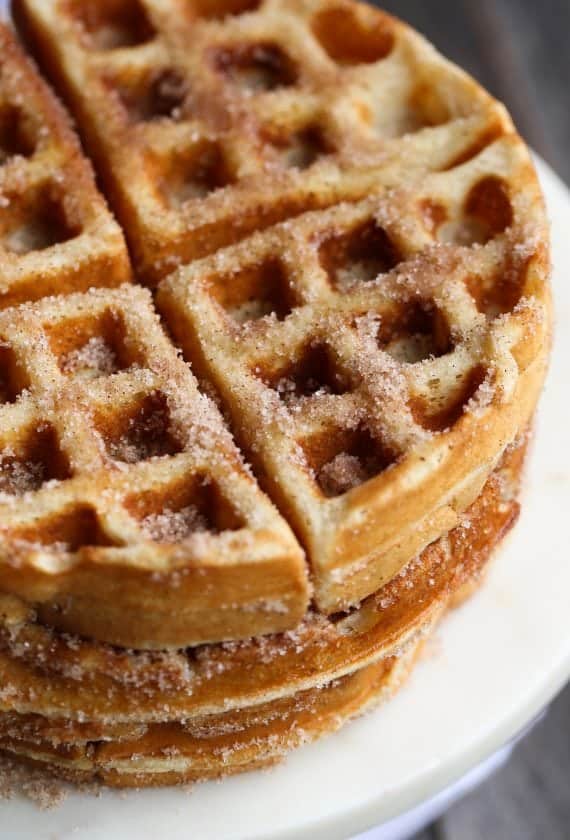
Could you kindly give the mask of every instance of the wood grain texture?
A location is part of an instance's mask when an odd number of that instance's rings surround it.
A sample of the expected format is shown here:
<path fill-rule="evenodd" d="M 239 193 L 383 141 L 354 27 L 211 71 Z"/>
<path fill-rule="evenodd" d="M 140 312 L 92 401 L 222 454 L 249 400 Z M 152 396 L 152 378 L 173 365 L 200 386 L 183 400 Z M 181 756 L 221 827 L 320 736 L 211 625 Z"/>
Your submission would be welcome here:
<path fill-rule="evenodd" d="M 566 182 L 570 181 L 570 0 L 545 0 L 541 3 L 525 0 L 382 0 L 377 4 L 406 20 L 427 36 L 442 52 L 465 68 L 507 105 L 522 135 L 558 172 Z M 438 822 L 413 840 L 570 840 L 570 685 L 553 704 L 548 715 L 518 746 L 509 764 L 480 788 L 454 807 Z"/>

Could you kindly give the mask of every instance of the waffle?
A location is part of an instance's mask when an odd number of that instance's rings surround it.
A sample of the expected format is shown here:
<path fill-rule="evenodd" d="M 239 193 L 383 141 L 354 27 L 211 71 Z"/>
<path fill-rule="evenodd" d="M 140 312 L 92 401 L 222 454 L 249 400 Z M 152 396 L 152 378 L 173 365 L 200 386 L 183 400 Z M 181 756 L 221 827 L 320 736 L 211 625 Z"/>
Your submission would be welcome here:
<path fill-rule="evenodd" d="M 159 290 L 159 305 L 174 335 L 201 376 L 214 383 L 230 413 L 237 436 L 265 486 L 293 526 L 309 556 L 319 608 L 329 613 L 350 607 L 383 585 L 426 545 L 453 526 L 464 508 L 475 498 L 507 443 L 527 426 L 541 386 L 548 343 L 548 293 L 543 282 L 547 259 L 541 199 L 527 153 L 502 110 L 403 26 L 378 13 L 353 5 L 267 3 L 251 14 L 212 21 L 211 14 L 190 16 L 191 39 L 181 16 L 162 6 L 145 5 L 149 29 L 141 44 L 116 46 L 125 21 L 114 7 L 91 16 L 88 4 L 77 4 L 62 22 L 58 5 L 26 1 L 15 6 L 48 69 L 61 80 L 110 189 L 143 276 L 154 282 L 158 277 L 139 247 L 146 242 L 167 268 L 248 233 L 249 220 L 257 230 L 277 218 L 267 206 L 252 218 L 247 196 L 267 188 L 284 215 L 295 216 L 286 196 L 292 188 L 303 210 L 338 202 L 331 210 L 301 215 L 185 268 Z M 277 175 L 265 158 L 258 173 L 230 186 L 184 201 L 172 218 L 144 201 L 171 177 L 160 164 L 145 167 L 132 148 L 165 162 L 158 150 L 168 133 L 187 136 L 191 125 L 201 145 L 205 114 L 222 125 L 223 142 L 235 150 L 244 141 L 244 158 L 251 166 L 256 157 L 248 142 L 249 126 L 266 136 L 276 113 L 300 112 L 308 98 L 329 116 L 361 103 L 362 88 L 389 91 L 374 104 L 386 122 L 364 141 L 364 119 L 341 122 L 346 151 Z M 189 92 L 175 109 L 132 124 L 117 105 L 117 77 L 122 95 L 137 74 L 151 80 L 156 97 L 166 77 L 166 91 Z M 258 72 L 278 74 L 277 51 L 267 66 L 270 43 L 297 69 L 296 44 L 307 46 L 303 70 L 293 81 L 264 90 L 254 83 Z M 332 34 L 338 17 L 369 31 L 350 61 Z M 170 236 L 146 225 L 143 216 L 175 229 L 184 219 L 183 253 Z M 442 125 L 429 128 L 417 115 L 417 101 L 440 115 Z M 205 246 L 193 224 L 196 216 L 209 233 Z M 179 145 L 171 153 L 178 167 L 184 156 Z M 156 180 L 143 186 L 134 168 Z M 427 71 L 433 72 L 429 97 L 425 92 Z M 380 193 L 359 203 L 356 198 L 371 191 Z M 224 42 L 223 74 L 217 65 Z M 59 37 L 66 20 L 70 37 Z"/>
<path fill-rule="evenodd" d="M 147 0 L 54 2 L 16 0 L 13 9 L 19 24 L 72 106 L 91 156 L 95 159 L 132 250 L 139 275 L 152 285 L 179 263 L 200 257 L 284 218 L 359 197 L 410 178 L 411 173 L 443 169 L 474 152 L 510 124 L 503 109 L 463 73 L 442 59 L 426 42 L 394 18 L 362 5 L 324 0 L 214 1 Z"/>
<path fill-rule="evenodd" d="M 516 496 L 527 437 L 508 451 L 460 526 L 428 548 L 408 571 L 349 616 L 308 621 L 293 633 L 222 646 L 211 646 L 163 656 L 120 651 L 56 635 L 42 627 L 26 607 L 7 595 L 0 604 L 0 670 L 3 688 L 0 698 L 0 750 L 50 768 L 51 772 L 76 782 L 97 779 L 114 786 L 162 785 L 216 777 L 275 763 L 289 750 L 337 729 L 342 723 L 387 698 L 400 686 L 444 610 L 479 583 L 493 548 L 517 518 Z"/>
<path fill-rule="evenodd" d="M 147 290 L 130 286 L 53 298 L 0 312 L 0 337 L 27 386 L 17 401 L 3 409 L 0 419 L 2 478 L 0 504 L 0 587 L 35 603 L 44 621 L 69 631 L 133 647 L 176 647 L 285 629 L 301 619 L 307 607 L 308 589 L 303 554 L 287 526 L 247 472 L 213 404 L 199 392 L 191 372 L 178 356 L 159 324 Z"/>
<path fill-rule="evenodd" d="M 302 216 L 180 270 L 161 284 L 157 300 L 173 333 L 200 375 L 213 381 L 230 413 L 235 431 L 263 483 L 293 525 L 309 556 L 318 607 L 327 614 L 347 609 L 381 587 L 428 544 L 457 524 L 461 512 L 475 499 L 508 442 L 528 425 L 542 384 L 548 343 L 548 304 L 541 239 L 528 233 L 532 215 L 540 227 L 541 198 L 532 186 L 527 156 L 517 138 L 508 135 L 453 171 L 426 176 L 419 189 L 402 188 L 387 195 Z M 519 199 L 512 189 L 519 182 L 530 186 Z"/>
<path fill-rule="evenodd" d="M 79 268 L 74 286 L 60 270 L 50 287 L 31 282 L 1 310 L 0 468 L 0 750 L 74 780 L 96 778 L 118 786 L 161 784 L 208 778 L 272 763 L 288 749 L 333 730 L 396 689 L 442 614 L 479 581 L 491 552 L 518 516 L 517 494 L 526 439 L 546 370 L 551 326 L 548 235 L 542 198 L 527 150 L 502 106 L 400 21 L 350 0 L 14 0 L 14 14 L 24 38 L 67 103 L 130 249 L 137 286 L 117 227 L 124 274 Z M 53 148 L 70 148 L 77 166 L 90 171 L 57 104 Z M 109 242 L 79 239 L 82 261 Z M 11 203 L 4 209 L 7 227 L 19 217 Z M 51 96 L 28 68 L 29 86 Z M 91 182 L 93 208 L 105 206 Z M 49 252 L 31 252 L 45 266 Z"/>
<path fill-rule="evenodd" d="M 311 742 L 337 729 L 356 715 L 370 710 L 392 695 L 404 680 L 421 644 L 417 643 L 402 656 L 381 661 L 317 690 L 302 692 L 290 699 L 271 703 L 248 711 L 210 716 L 191 723 L 153 724 L 146 726 L 83 729 L 80 736 L 70 728 L 46 727 L 32 719 L 0 718 L 0 746 L 7 755 L 15 756 L 39 767 L 49 767 L 50 771 L 63 779 L 75 782 L 100 781 L 112 787 L 162 786 L 211 779 L 273 765 L 294 748 Z M 22 739 L 23 729 L 30 740 Z"/>
<path fill-rule="evenodd" d="M 80 291 L 96 285 L 112 287 L 130 279 L 131 270 L 122 232 L 108 211 L 104 200 L 95 187 L 91 165 L 83 158 L 77 139 L 61 106 L 24 56 L 9 30 L 0 21 L 0 309 L 51 294 Z M 0 398 L 5 387 L 0 374 Z M 3 373 L 7 363 L 1 355 Z"/>

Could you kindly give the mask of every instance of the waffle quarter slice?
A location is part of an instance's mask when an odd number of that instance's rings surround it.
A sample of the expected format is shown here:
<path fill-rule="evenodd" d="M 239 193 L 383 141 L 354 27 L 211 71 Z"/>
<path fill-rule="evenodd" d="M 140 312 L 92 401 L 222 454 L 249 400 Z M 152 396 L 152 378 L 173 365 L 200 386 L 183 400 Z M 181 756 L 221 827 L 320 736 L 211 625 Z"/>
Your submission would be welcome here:
<path fill-rule="evenodd" d="M 462 72 L 442 59 L 425 41 L 392 17 L 364 5 L 323 0 L 270 0 L 248 3 L 165 0 L 126 0 L 119 2 L 18 0 L 13 4 L 17 20 L 49 73 L 65 93 L 127 235 L 139 272 L 152 285 L 181 262 L 200 257 L 284 218 L 362 196 L 416 174 L 448 166 L 488 140 L 509 121 L 502 108 Z"/>
<path fill-rule="evenodd" d="M 130 279 L 130 266 L 122 232 L 108 211 L 104 200 L 95 187 L 91 166 L 82 155 L 77 138 L 70 128 L 68 116 L 22 52 L 9 29 L 0 22 L 0 308 L 52 294 L 85 290 L 91 286 L 115 286 Z"/>
<path fill-rule="evenodd" d="M 159 325 L 147 291 L 129 284 L 119 288 L 53 298 L 0 313 L 1 346 L 15 401 L 0 405 L 0 587 L 35 604 L 43 619 L 65 630 L 131 647 L 175 647 L 284 629 L 297 623 L 306 611 L 308 590 L 303 554 L 289 529 L 247 471 L 214 405 L 197 390 L 195 380 Z"/>
<path fill-rule="evenodd" d="M 462 511 L 475 499 L 507 444 L 529 424 L 542 383 L 549 344 L 549 300 L 542 204 L 528 157 L 517 136 L 505 135 L 469 161 L 447 172 L 426 176 L 419 187 L 405 187 L 365 201 L 304 215 L 183 269 L 163 282 L 157 299 L 175 336 L 203 375 L 214 381 L 231 413 L 235 429 L 261 479 L 294 526 L 312 564 L 318 607 L 329 613 L 350 607 L 383 585 L 428 544 L 457 524 Z"/>

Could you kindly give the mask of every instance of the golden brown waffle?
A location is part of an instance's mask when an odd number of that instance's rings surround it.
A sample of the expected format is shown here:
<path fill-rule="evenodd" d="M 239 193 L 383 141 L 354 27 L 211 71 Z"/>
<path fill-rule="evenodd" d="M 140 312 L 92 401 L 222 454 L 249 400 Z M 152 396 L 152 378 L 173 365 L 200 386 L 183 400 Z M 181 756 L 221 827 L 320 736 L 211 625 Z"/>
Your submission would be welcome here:
<path fill-rule="evenodd" d="M 308 592 L 303 556 L 290 531 L 245 468 L 213 404 L 197 390 L 195 380 L 160 327 L 147 290 L 127 285 L 115 290 L 99 290 L 42 301 L 0 313 L 0 337 L 23 390 L 16 402 L 0 411 L 0 587 L 37 605 L 43 618 L 60 628 L 119 644 L 138 647 L 181 646 L 284 629 L 297 623 L 306 611 Z"/>
<path fill-rule="evenodd" d="M 157 300 L 173 333 L 200 374 L 213 381 L 230 413 L 236 433 L 264 485 L 295 528 L 312 565 L 318 607 L 329 614 L 353 605 L 378 589 L 433 540 L 456 525 L 461 512 L 475 499 L 507 443 L 529 424 L 543 380 L 548 349 L 549 307 L 541 200 L 526 153 L 516 136 L 505 136 L 460 167 L 424 178 L 420 188 L 404 188 L 358 203 L 306 214 L 178 271 L 162 284 Z"/>
<path fill-rule="evenodd" d="M 130 279 L 129 262 L 121 230 L 112 218 L 95 186 L 91 167 L 82 156 L 77 139 L 61 106 L 24 56 L 7 27 L 0 22 L 0 308 L 52 294 L 84 290 L 92 286 L 115 286 Z M 7 364 L 0 347 L 0 399 L 4 386 L 1 377 Z"/>
<path fill-rule="evenodd" d="M 94 286 L 114 286 L 130 278 L 129 260 L 121 231 L 109 215 L 63 110 L 21 52 L 8 28 L 0 26 L 0 281 L 0 350 L 0 587 L 37 605 L 43 618 L 58 627 L 111 642 L 139 647 L 181 646 L 276 631 L 293 626 L 303 617 L 309 597 L 303 554 L 290 531 L 245 468 L 212 403 L 197 391 L 194 379 L 158 323 L 149 294 L 134 286 L 70 294 Z M 60 297 L 36 301 L 57 291 Z"/>
<path fill-rule="evenodd" d="M 61 297 L 25 303 L 0 313 L 7 405 L 1 408 L 0 595 L 0 748 L 68 774 L 122 785 L 169 783 L 263 765 L 296 743 L 333 729 L 393 686 L 442 612 L 475 581 L 494 546 L 514 521 L 524 441 L 545 374 L 551 325 L 547 234 L 542 199 L 527 151 L 502 107 L 406 26 L 377 10 L 344 0 L 15 0 L 14 9 L 22 32 L 68 102 L 131 248 L 139 279 L 155 287 L 160 324 L 149 292 L 130 285 L 75 294 L 66 281 L 53 288 Z M 213 401 L 203 396 L 186 361 L 224 413 L 252 469 L 245 465 Z"/>
<path fill-rule="evenodd" d="M 473 153 L 510 124 L 503 109 L 462 72 L 445 61 L 417 34 L 392 17 L 361 4 L 323 0 L 119 0 L 16 0 L 13 11 L 48 72 L 58 83 L 72 105 L 88 148 L 98 166 L 125 231 L 141 275 L 151 284 L 181 262 L 202 256 L 284 218 L 392 186 L 427 171 L 443 169 Z"/>
<path fill-rule="evenodd" d="M 27 609 L 7 596 L 1 601 L 0 670 L 3 688 L 0 698 L 0 749 L 48 765 L 55 773 L 74 780 L 98 778 L 117 786 L 168 784 L 236 772 L 275 761 L 288 750 L 337 728 L 343 721 L 392 693 L 405 677 L 424 639 L 448 605 L 476 584 L 495 545 L 517 517 L 516 495 L 526 439 L 510 449 L 459 527 L 424 551 L 419 561 L 348 617 L 309 622 L 293 633 L 225 646 L 210 646 L 169 655 L 128 653 L 56 635 L 39 626 Z"/>
<path fill-rule="evenodd" d="M 6 709 L 53 718 L 115 722 L 144 722 L 182 719 L 247 707 L 323 684 L 401 649 L 439 613 L 445 603 L 461 586 L 479 575 L 494 547 L 516 518 L 518 507 L 513 497 L 517 489 L 521 466 L 521 448 L 508 453 L 506 462 L 488 482 L 482 494 L 470 508 L 461 525 L 426 549 L 417 562 L 350 614 L 324 618 L 311 613 L 298 628 L 280 635 L 168 653 L 127 651 L 67 637 L 42 625 L 33 611 L 12 596 L 2 596 L 0 628 L 2 699 Z"/>
<path fill-rule="evenodd" d="M 454 526 L 462 510 L 475 498 L 506 445 L 530 422 L 544 373 L 549 334 L 548 261 L 542 202 L 528 153 L 500 108 L 405 27 L 372 10 L 351 4 L 270 2 L 249 14 L 204 20 L 195 9 L 188 19 L 168 6 L 144 6 L 148 28 L 139 43 L 124 45 L 127 6 L 78 4 L 64 7 L 22 0 L 17 12 L 49 71 L 67 88 L 87 141 L 101 150 L 100 169 L 111 178 L 111 191 L 131 195 L 129 213 L 115 201 L 136 252 L 138 240 L 176 259 L 181 256 L 173 240 L 143 230 L 130 210 L 143 208 L 150 191 L 131 170 L 139 147 L 170 132 L 187 137 L 190 117 L 207 113 L 230 146 L 279 107 L 299 108 L 313 90 L 327 91 L 326 79 L 361 113 L 363 88 L 385 100 L 380 113 L 397 121 L 376 142 L 376 166 L 361 169 L 360 142 L 347 127 L 343 133 L 351 152 L 341 179 L 366 177 L 378 196 L 299 216 L 191 265 L 164 282 L 157 299 L 173 333 L 202 377 L 215 385 L 258 477 L 295 529 L 311 563 L 318 607 L 328 613 L 348 608 L 380 587 L 431 541 Z M 180 106 L 133 126 L 117 103 L 116 73 L 133 76 L 135 64 L 151 85 L 152 100 L 181 89 L 186 96 Z M 357 196 L 358 191 L 328 193 L 330 181 L 317 162 L 301 175 L 297 166 L 284 182 L 271 182 L 273 169 L 264 165 L 260 178 L 271 187 L 271 200 L 281 202 L 294 180 L 299 210 Z M 241 218 L 251 218 L 234 186 L 186 203 L 175 212 L 212 230 L 209 199 L 225 235 L 242 237 Z M 263 91 L 240 88 L 259 74 L 277 73 L 274 54 L 268 70 L 266 51 L 290 52 L 309 30 L 319 43 L 289 83 Z M 342 20 L 370 47 L 371 32 L 384 49 L 348 56 L 335 40 L 330 22 Z M 436 133 L 409 117 L 418 102 L 446 113 Z M 184 227 L 185 258 L 195 256 L 194 236 Z M 465 116 L 466 102 L 484 119 L 484 131 Z M 141 166 L 137 167 L 165 183 L 161 166 Z M 333 114 L 336 100 L 324 99 L 318 106 Z M 233 214 L 231 227 L 219 214 L 221 206 Z M 290 57 L 285 63 L 292 73 L 301 60 Z M 156 206 L 149 219 L 168 219 Z M 222 240 L 213 236 L 206 250 L 215 249 Z M 186 46 L 188 20 L 192 25 L 191 47 Z M 183 155 L 179 145 L 171 154 L 179 163 Z M 157 60 L 166 49 L 170 66 Z M 84 97 L 88 80 L 95 95 Z M 247 161 L 256 159 L 246 142 Z M 306 200 L 305 183 L 316 200 Z"/>
<path fill-rule="evenodd" d="M 279 761 L 294 748 L 311 742 L 338 729 L 350 719 L 371 709 L 392 695 L 405 679 L 421 645 L 419 639 L 400 656 L 387 658 L 321 688 L 302 692 L 292 697 L 240 711 L 207 716 L 191 722 L 109 727 L 60 725 L 29 717 L 0 715 L 0 752 L 49 768 L 52 773 L 70 781 L 81 782 L 96 780 L 117 787 L 164 786 L 214 778 L 269 766 Z"/>

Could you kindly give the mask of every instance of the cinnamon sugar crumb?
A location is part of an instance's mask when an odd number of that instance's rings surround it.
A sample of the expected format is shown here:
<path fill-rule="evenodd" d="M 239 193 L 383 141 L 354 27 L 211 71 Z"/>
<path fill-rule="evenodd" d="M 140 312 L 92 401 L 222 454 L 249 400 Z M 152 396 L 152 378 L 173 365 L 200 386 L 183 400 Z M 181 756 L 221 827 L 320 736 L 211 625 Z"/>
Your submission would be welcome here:
<path fill-rule="evenodd" d="M 63 373 L 77 375 L 87 378 L 94 378 L 109 375 L 117 371 L 118 367 L 116 355 L 113 350 L 101 336 L 93 336 L 81 347 L 70 352 L 63 358 L 61 366 Z"/>
<path fill-rule="evenodd" d="M 318 478 L 321 488 L 326 496 L 337 496 L 365 482 L 369 476 L 360 458 L 342 451 L 337 455 L 320 470 Z"/>
<path fill-rule="evenodd" d="M 189 505 L 177 511 L 166 509 L 161 513 L 147 515 L 141 522 L 142 530 L 148 538 L 157 542 L 174 543 L 182 541 L 192 533 L 209 530 L 209 525 L 207 519 L 198 509 L 195 505 Z"/>
<path fill-rule="evenodd" d="M 25 764 L 11 758 L 4 754 L 0 753 L 0 800 L 8 800 L 19 796 L 23 796 L 44 810 L 52 809 L 61 805 L 67 797 L 67 791 L 63 783 L 51 777 L 45 770 Z"/>
<path fill-rule="evenodd" d="M 18 460 L 7 449 L 0 456 L 0 495 L 6 494 L 19 496 L 31 491 L 37 490 L 43 483 L 45 471 L 44 465 L 39 462 Z"/>
<path fill-rule="evenodd" d="M 479 386 L 476 391 L 464 407 L 464 411 L 475 416 L 482 416 L 487 408 L 491 405 L 496 394 L 495 375 L 495 371 L 490 367 L 484 379 Z"/>

